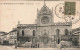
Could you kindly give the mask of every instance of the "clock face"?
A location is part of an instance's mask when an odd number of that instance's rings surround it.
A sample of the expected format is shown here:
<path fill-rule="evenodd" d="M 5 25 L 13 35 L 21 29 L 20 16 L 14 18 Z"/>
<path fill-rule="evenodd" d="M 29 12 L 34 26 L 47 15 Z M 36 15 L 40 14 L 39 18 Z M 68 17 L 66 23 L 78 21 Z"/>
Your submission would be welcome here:
<path fill-rule="evenodd" d="M 44 25 L 45 24 L 49 23 L 49 17 L 45 16 L 44 15 L 41 19 L 41 21 Z"/>

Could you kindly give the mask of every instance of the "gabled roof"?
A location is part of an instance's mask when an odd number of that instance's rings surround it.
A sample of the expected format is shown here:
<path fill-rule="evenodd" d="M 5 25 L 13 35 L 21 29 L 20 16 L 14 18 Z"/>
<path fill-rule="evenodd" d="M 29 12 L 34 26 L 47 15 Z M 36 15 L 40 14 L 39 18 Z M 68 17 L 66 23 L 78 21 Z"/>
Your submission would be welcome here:
<path fill-rule="evenodd" d="M 0 33 L 5 33 L 7 32 L 0 31 Z"/>
<path fill-rule="evenodd" d="M 1 31 L 0 32 L 1 35 L 7 34 L 7 32 Z"/>
<path fill-rule="evenodd" d="M 9 32 L 9 33 L 17 31 L 17 28 L 14 29 Z"/>
<path fill-rule="evenodd" d="M 47 4 L 44 4 L 40 11 L 37 13 L 41 14 L 45 14 L 45 12 L 48 14 L 52 14 L 52 11 L 45 5 Z"/>
<path fill-rule="evenodd" d="M 79 35 L 80 31 L 80 26 L 79 28 L 73 29 L 72 32 L 74 35 Z"/>

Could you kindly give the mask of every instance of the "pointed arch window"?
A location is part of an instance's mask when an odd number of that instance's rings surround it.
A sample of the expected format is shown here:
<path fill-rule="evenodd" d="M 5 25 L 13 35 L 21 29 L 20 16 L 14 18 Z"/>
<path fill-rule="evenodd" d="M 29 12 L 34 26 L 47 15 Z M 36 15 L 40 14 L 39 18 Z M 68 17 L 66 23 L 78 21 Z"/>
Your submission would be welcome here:
<path fill-rule="evenodd" d="M 59 35 L 60 31 L 58 28 L 56 31 L 57 35 Z"/>
<path fill-rule="evenodd" d="M 22 30 L 22 36 L 24 36 L 24 30 Z"/>
<path fill-rule="evenodd" d="M 65 29 L 65 35 L 68 35 L 68 29 Z"/>
<path fill-rule="evenodd" d="M 33 30 L 33 36 L 35 36 L 35 30 Z"/>

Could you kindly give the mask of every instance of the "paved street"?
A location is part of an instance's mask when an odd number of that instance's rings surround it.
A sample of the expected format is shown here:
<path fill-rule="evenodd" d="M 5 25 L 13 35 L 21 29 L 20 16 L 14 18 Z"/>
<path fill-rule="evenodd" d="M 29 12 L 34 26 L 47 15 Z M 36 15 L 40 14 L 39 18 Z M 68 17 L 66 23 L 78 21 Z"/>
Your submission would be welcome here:
<path fill-rule="evenodd" d="M 36 50 L 59 50 L 61 49 L 55 48 L 43 48 L 45 49 L 41 48 L 21 48 L 19 47 L 16 49 L 12 46 L 1 46 L 0 44 L 0 50 L 33 50 L 33 49 Z M 80 50 L 80 48 L 62 48 L 61 50 Z"/>

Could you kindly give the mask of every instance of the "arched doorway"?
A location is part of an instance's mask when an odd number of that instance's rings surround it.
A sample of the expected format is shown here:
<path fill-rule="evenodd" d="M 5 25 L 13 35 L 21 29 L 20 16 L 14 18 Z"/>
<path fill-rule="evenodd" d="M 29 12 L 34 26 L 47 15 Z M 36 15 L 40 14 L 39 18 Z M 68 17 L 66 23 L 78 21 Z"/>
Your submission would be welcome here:
<path fill-rule="evenodd" d="M 43 34 L 42 39 L 42 40 L 44 44 L 48 44 L 49 40 L 48 34 Z"/>

